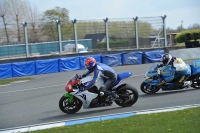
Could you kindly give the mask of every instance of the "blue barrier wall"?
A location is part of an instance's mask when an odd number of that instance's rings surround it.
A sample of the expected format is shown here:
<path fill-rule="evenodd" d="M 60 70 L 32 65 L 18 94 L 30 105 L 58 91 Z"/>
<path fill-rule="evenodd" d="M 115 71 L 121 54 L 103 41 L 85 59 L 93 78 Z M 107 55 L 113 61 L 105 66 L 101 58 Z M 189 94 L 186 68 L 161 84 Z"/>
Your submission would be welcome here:
<path fill-rule="evenodd" d="M 145 51 L 144 54 L 144 56 L 147 64 L 148 63 L 161 62 L 162 56 L 164 54 L 164 50 L 156 50 L 152 51 Z"/>
<path fill-rule="evenodd" d="M 17 77 L 24 76 L 34 75 L 36 74 L 35 69 L 35 61 L 30 61 L 28 62 L 20 62 L 12 63 L 12 69 L 13 77 Z"/>
<path fill-rule="evenodd" d="M 12 64 L 10 63 L 8 64 L 0 64 L 0 79 L 7 78 L 11 78 L 12 76 Z"/>
<path fill-rule="evenodd" d="M 106 64 L 112 67 L 113 66 L 121 66 L 122 64 L 122 56 L 121 58 L 122 53 L 118 53 L 120 54 L 112 54 L 106 55 L 102 55 L 102 63 Z"/>
<path fill-rule="evenodd" d="M 142 53 L 141 51 L 136 52 L 124 53 L 112 54 L 106 55 L 96 54 L 98 55 L 93 55 L 81 56 L 64 58 L 54 59 L 44 60 L 40 60 L 25 62 L 18 62 L 7 64 L 0 64 L 0 79 L 7 78 L 23 76 L 39 74 L 43 74 L 59 72 L 68 71 L 78 70 L 85 69 L 84 62 L 84 61 L 87 57 L 91 56 L 95 58 L 97 62 L 100 62 L 108 65 L 112 67 L 113 66 L 119 66 L 129 64 L 142 64 L 142 59 L 144 55 L 145 58 L 147 63 L 157 62 L 161 62 L 161 58 L 165 51 L 161 50 L 157 50 L 153 51 L 150 51 Z"/>
<path fill-rule="evenodd" d="M 123 65 L 130 64 L 142 64 L 142 54 L 144 54 L 140 51 L 136 52 L 126 53 L 122 53 L 122 61 Z"/>
<path fill-rule="evenodd" d="M 48 60 L 39 60 L 35 61 L 36 70 L 36 74 L 43 74 L 52 73 L 59 72 L 58 65 L 58 59 L 52 59 Z"/>
<path fill-rule="evenodd" d="M 59 59 L 59 71 L 61 72 L 66 71 L 79 70 L 80 68 L 80 62 L 79 57 L 71 57 L 67 58 L 63 58 Z"/>

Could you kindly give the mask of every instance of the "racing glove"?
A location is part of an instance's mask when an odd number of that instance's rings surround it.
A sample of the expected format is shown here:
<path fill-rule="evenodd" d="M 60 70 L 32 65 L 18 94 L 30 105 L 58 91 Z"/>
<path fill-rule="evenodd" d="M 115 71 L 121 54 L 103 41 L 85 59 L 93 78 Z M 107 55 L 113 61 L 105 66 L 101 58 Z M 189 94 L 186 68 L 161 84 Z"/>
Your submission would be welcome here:
<path fill-rule="evenodd" d="M 84 77 L 82 75 L 78 75 L 78 79 L 82 79 Z"/>
<path fill-rule="evenodd" d="M 78 78 L 81 79 L 87 76 L 84 74 L 82 75 L 78 75 Z"/>

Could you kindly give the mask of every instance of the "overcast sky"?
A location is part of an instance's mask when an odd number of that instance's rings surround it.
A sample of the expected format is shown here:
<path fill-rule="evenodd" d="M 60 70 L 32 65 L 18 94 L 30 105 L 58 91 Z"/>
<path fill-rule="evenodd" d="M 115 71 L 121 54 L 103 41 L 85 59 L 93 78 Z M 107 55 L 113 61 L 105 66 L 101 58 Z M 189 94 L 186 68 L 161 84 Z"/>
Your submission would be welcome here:
<path fill-rule="evenodd" d="M 183 21 L 183 27 L 185 28 L 196 23 L 200 24 L 200 0 L 29 0 L 31 3 L 36 5 L 42 14 L 45 10 L 47 10 L 55 8 L 57 6 L 68 9 L 69 10 L 69 14 L 70 20 L 78 19 L 77 20 L 105 19 L 106 17 L 111 18 L 132 18 L 136 16 L 141 17 L 162 16 L 167 15 L 166 22 L 166 27 L 169 27 L 175 29 L 179 26 L 181 25 L 181 21 Z"/>

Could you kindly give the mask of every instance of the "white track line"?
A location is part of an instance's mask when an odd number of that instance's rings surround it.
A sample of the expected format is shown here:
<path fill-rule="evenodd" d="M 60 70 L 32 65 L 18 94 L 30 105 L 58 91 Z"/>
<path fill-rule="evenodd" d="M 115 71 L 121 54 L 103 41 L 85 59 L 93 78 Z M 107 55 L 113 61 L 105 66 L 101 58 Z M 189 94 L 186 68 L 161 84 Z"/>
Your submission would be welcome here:
<path fill-rule="evenodd" d="M 41 87 L 33 88 L 20 90 L 10 91 L 5 92 L 1 92 L 0 95 L 2 94 L 11 93 L 19 92 L 26 91 L 35 90 L 42 89 L 49 88 L 57 86 L 61 86 L 62 85 L 63 86 L 65 84 L 57 84 L 59 85 L 54 85 Z"/>
<path fill-rule="evenodd" d="M 10 91 L 4 92 L 0 92 L 0 96 L 2 94 L 10 93 L 21 92 L 25 91 L 36 90 L 40 89 L 49 88 L 57 86 L 63 86 L 66 84 L 57 84 L 59 85 L 46 86 L 34 88 L 20 90 Z M 145 74 L 140 74 L 142 75 L 132 75 L 131 78 L 134 77 L 138 76 L 142 76 Z M 15 82 L 11 82 L 14 83 L 20 83 L 24 81 L 17 81 Z M 12 84 L 8 84 L 6 85 L 2 85 L 2 88 L 4 86 L 8 86 Z M 26 82 L 25 80 L 24 82 Z M 0 85 L 0 87 L 1 87 L 1 86 Z"/>

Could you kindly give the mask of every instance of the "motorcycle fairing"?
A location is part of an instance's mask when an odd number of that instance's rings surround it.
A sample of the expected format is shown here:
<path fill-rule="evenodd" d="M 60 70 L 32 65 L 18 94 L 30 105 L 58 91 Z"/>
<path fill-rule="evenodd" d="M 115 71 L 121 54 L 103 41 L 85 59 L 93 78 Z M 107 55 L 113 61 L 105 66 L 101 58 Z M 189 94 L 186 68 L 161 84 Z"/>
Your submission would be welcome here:
<path fill-rule="evenodd" d="M 195 60 L 191 66 L 192 74 L 192 75 L 196 75 L 194 74 L 200 73 L 200 60 Z"/>
<path fill-rule="evenodd" d="M 161 77 L 156 78 L 158 79 L 154 79 L 151 77 L 156 76 L 158 75 L 158 69 L 157 65 L 153 65 L 148 71 L 146 75 L 148 77 L 150 77 L 152 78 L 148 78 L 143 81 L 147 83 L 150 85 L 149 88 L 150 90 L 152 85 L 160 86 L 160 88 L 165 88 L 168 86 L 163 86 L 164 84 L 170 86 L 174 86 L 172 85 L 174 84 L 169 82 L 172 81 L 174 78 L 176 69 L 170 66 L 171 65 L 165 66 L 164 65 L 161 69 L 160 67 L 160 73 Z"/>
<path fill-rule="evenodd" d="M 160 70 L 160 74 L 162 77 L 162 78 L 165 82 L 169 82 L 173 80 L 175 75 L 176 69 L 175 68 L 170 66 L 170 65 L 166 66 L 163 66 Z"/>
<path fill-rule="evenodd" d="M 151 77 L 158 75 L 157 69 L 158 70 L 157 64 L 155 64 L 149 68 L 147 72 L 146 76 Z"/>
<path fill-rule="evenodd" d="M 89 76 L 82 78 L 80 82 L 84 85 L 87 86 L 87 84 L 88 84 L 92 81 L 93 77 L 94 76 Z"/>
<path fill-rule="evenodd" d="M 81 83 L 86 86 L 92 81 L 93 77 L 94 76 L 89 76 L 85 77 L 81 79 Z M 99 90 L 99 89 L 104 83 L 104 81 L 100 76 L 97 81 L 96 81 L 94 85 L 96 86 L 98 90 Z"/>
<path fill-rule="evenodd" d="M 130 77 L 131 75 L 132 77 L 132 73 L 130 72 L 120 72 L 122 73 L 118 73 L 117 76 L 117 81 L 111 86 L 113 87 L 120 83 L 120 82 L 126 78 Z"/>
<path fill-rule="evenodd" d="M 89 92 L 88 90 L 82 91 L 80 91 L 78 90 L 70 93 L 82 101 L 83 105 L 84 110 L 85 109 L 88 108 L 92 100 L 98 96 L 98 94 Z"/>

